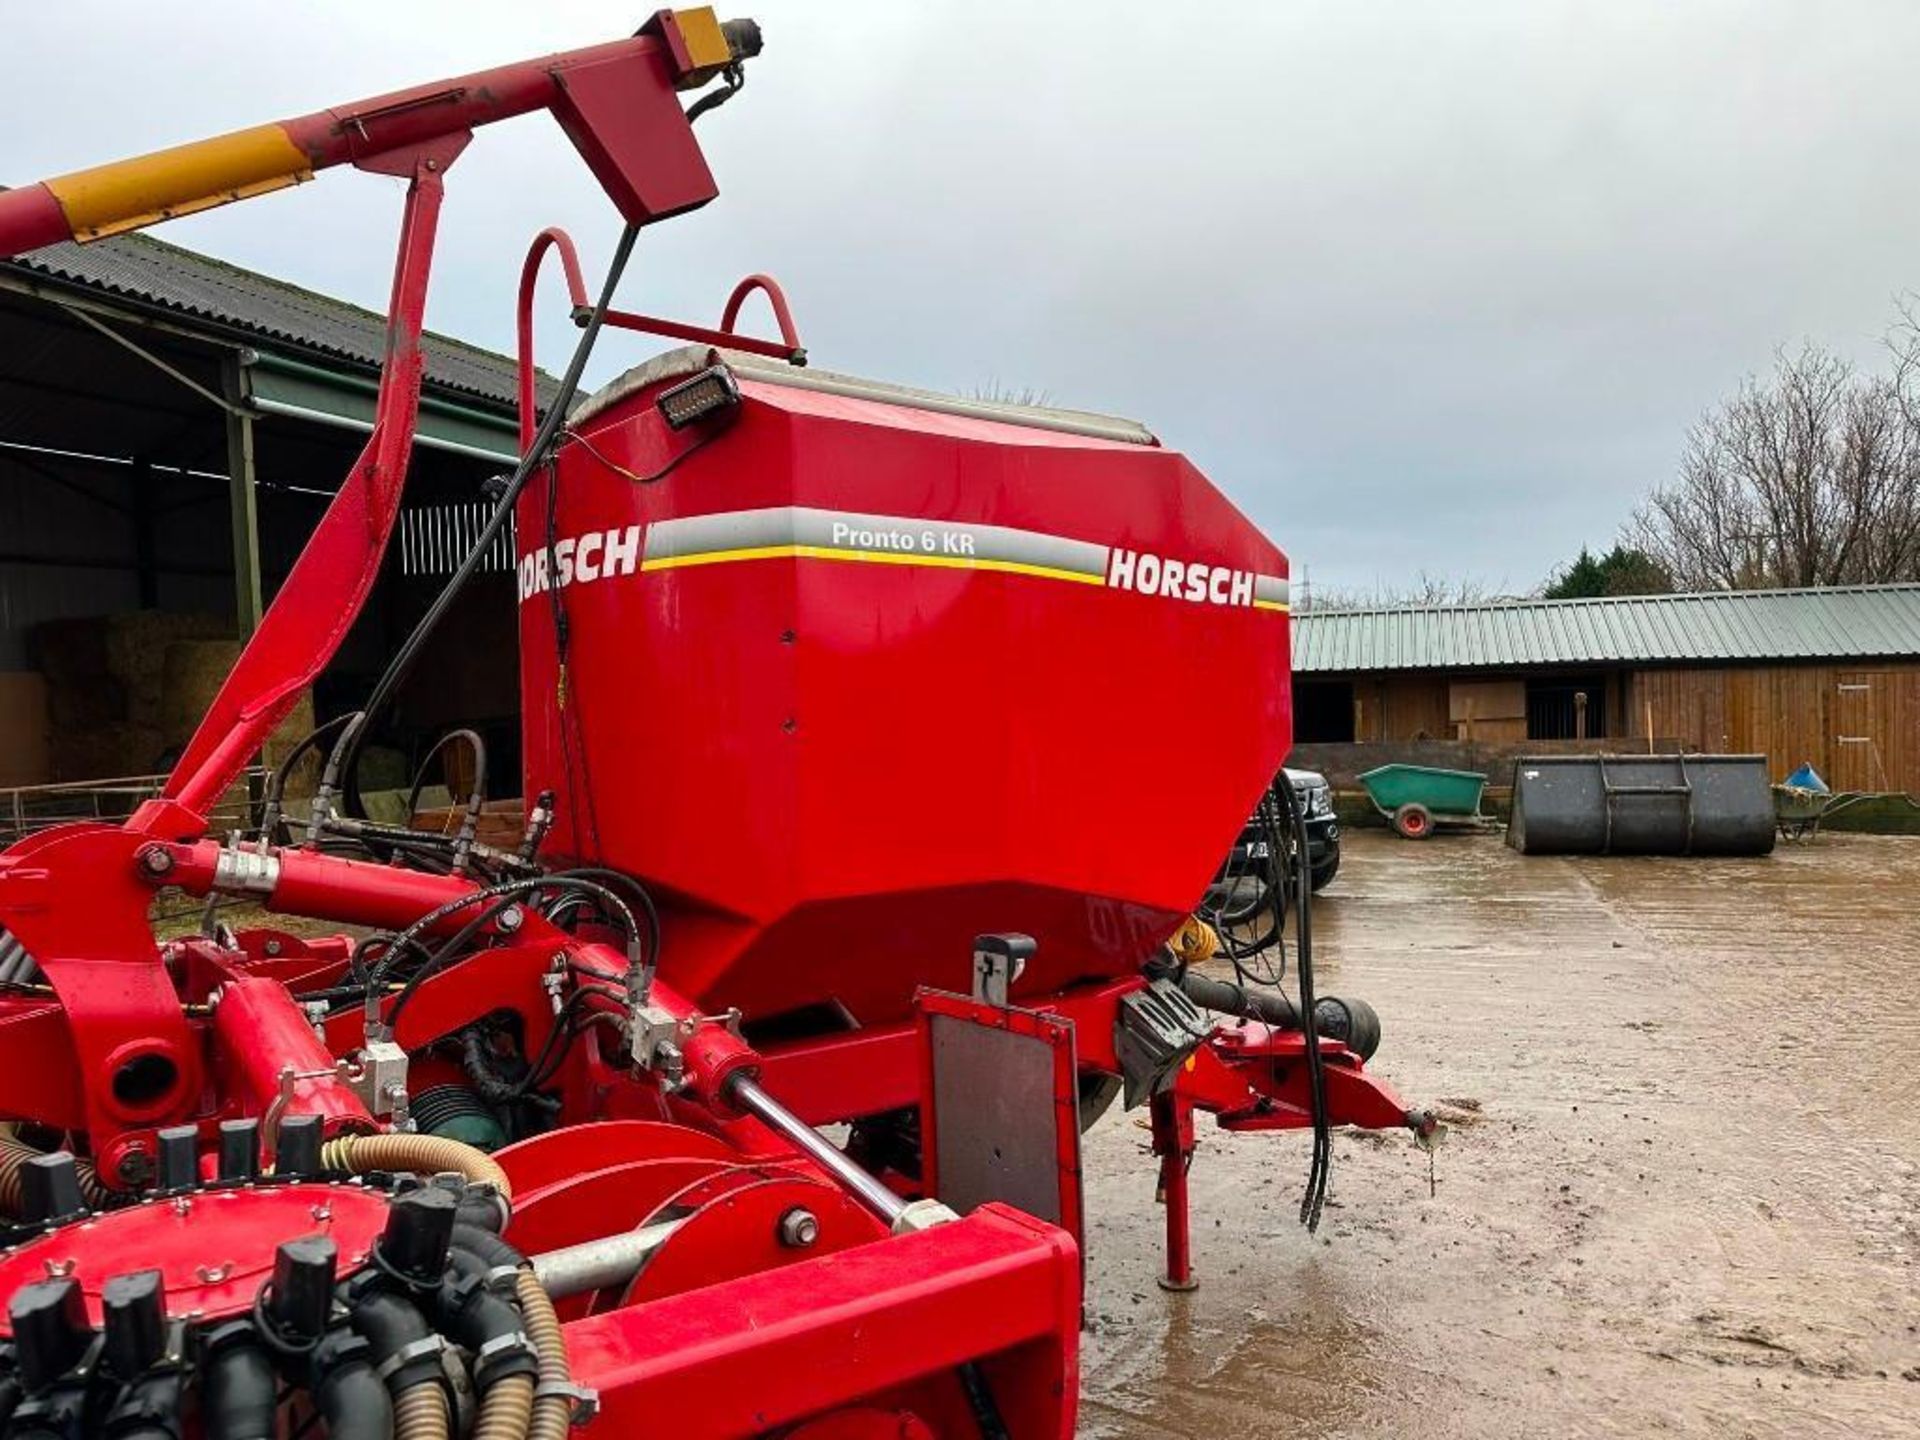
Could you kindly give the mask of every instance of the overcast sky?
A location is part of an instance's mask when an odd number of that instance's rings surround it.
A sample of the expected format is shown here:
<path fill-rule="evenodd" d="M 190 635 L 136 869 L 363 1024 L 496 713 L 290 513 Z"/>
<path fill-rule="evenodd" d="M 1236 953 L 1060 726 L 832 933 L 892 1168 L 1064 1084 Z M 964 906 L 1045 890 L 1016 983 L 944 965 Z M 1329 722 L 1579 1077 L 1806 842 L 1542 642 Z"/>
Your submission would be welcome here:
<path fill-rule="evenodd" d="M 732 280 L 754 268 L 782 278 L 816 364 L 940 388 L 1035 387 L 1058 403 L 1137 416 L 1190 455 L 1323 587 L 1391 586 L 1422 566 L 1524 591 L 1584 543 L 1606 544 L 1644 488 L 1670 474 L 1689 422 L 1782 344 L 1812 337 L 1871 363 L 1896 293 L 1920 285 L 1919 7 L 1910 0 L 1686 0 L 1397 0 L 1225 5 L 741 2 L 768 37 L 743 94 L 699 128 L 723 194 L 710 208 L 645 234 L 622 303 L 711 322 Z M 108 158 L 630 31 L 645 10 L 577 0 L 290 0 L 166 5 L 68 1 L 8 8 L 0 102 L 0 180 L 18 184 Z M 533 230 L 557 221 L 580 239 L 590 272 L 604 264 L 618 220 L 552 122 L 532 116 L 482 133 L 451 175 L 430 324 L 487 346 L 510 346 L 513 278 Z M 399 182 L 336 170 L 312 186 L 164 227 L 164 237 L 377 307 L 384 304 Z M 639 337 L 608 337 L 600 377 L 639 358 Z M 542 359 L 557 369 L 572 332 L 550 322 Z"/>

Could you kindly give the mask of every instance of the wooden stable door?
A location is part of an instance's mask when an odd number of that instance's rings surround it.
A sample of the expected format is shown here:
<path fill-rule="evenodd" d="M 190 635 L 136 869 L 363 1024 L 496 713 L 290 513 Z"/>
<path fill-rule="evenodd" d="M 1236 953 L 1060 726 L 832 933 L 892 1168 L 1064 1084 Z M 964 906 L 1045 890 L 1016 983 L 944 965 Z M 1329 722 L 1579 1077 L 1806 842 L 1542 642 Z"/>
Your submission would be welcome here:
<path fill-rule="evenodd" d="M 1902 677 L 1889 672 L 1861 672 L 1838 672 L 1828 710 L 1831 727 L 1832 773 L 1824 777 L 1834 791 L 1878 791 L 1893 787 L 1887 770 L 1894 692 Z"/>

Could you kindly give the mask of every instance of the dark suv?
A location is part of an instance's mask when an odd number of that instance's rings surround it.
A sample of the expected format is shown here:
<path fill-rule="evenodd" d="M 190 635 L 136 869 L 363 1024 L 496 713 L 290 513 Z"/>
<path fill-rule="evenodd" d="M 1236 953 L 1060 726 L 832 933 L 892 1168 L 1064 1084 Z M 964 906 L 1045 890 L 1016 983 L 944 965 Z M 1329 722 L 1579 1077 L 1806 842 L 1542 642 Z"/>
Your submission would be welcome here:
<path fill-rule="evenodd" d="M 1287 768 L 1283 772 L 1291 784 L 1305 819 L 1308 833 L 1311 889 L 1318 892 L 1334 879 L 1340 863 L 1339 828 L 1334 811 L 1331 788 L 1325 777 L 1317 772 Z M 1266 842 L 1258 824 L 1250 820 L 1227 864 L 1227 870 L 1251 869 L 1249 862 L 1264 862 L 1268 859 Z"/>

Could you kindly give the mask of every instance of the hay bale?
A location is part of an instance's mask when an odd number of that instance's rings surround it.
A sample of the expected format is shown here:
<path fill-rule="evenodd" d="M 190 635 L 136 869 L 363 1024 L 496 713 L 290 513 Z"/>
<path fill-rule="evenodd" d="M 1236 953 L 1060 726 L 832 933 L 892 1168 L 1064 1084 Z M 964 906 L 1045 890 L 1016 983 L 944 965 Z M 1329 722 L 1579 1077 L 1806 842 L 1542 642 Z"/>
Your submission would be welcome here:
<path fill-rule="evenodd" d="M 198 613 L 175 614 L 157 611 L 134 611 L 107 617 L 105 644 L 108 673 L 126 689 L 126 720 L 167 730 L 170 717 L 165 708 L 166 671 L 170 647 L 180 642 L 209 641 L 229 646 L 227 669 L 240 650 L 238 642 L 232 639 L 233 621 L 217 616 Z M 225 670 L 212 679 L 216 690 Z"/>
<path fill-rule="evenodd" d="M 201 722 L 237 662 L 243 648 L 237 640 L 188 639 L 171 642 L 165 648 L 159 704 L 160 727 L 172 747 L 184 747 Z M 262 764 L 276 768 L 315 727 L 313 698 L 310 687 L 301 691 L 286 718 L 262 746 Z M 294 767 L 285 794 L 288 799 L 309 798 L 314 792 L 325 755 L 311 752 Z M 237 814 L 242 794 L 227 796 L 223 804 Z"/>
<path fill-rule="evenodd" d="M 154 707 L 157 725 L 171 745 L 184 746 L 194 733 L 239 657 L 242 647 L 238 640 L 177 640 L 164 645 L 159 672 L 158 700 Z"/>

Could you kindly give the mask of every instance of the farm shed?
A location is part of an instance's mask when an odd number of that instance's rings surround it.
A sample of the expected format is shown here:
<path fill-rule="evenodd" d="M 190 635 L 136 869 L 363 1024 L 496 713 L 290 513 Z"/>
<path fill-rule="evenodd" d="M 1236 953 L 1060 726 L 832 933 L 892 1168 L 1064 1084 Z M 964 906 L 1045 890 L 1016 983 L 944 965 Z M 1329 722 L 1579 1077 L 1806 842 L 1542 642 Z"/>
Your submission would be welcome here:
<path fill-rule="evenodd" d="M 0 264 L 0 788 L 140 775 L 163 767 L 188 732 L 367 438 L 383 341 L 383 317 L 324 295 L 143 236 L 120 236 L 85 246 L 61 243 Z M 437 586 L 484 516 L 480 483 L 512 466 L 517 450 L 513 361 L 442 337 L 429 335 L 420 431 L 399 528 L 375 598 L 312 697 L 324 719 L 357 693 Z M 517 703 L 509 670 L 439 665 L 432 656 L 402 704 L 402 727 L 436 729 L 453 706 L 500 736 L 504 773 L 511 773 Z M 510 560 L 505 545 L 467 602 L 488 635 L 511 635 Z M 479 696 L 463 672 L 509 677 Z"/>
<path fill-rule="evenodd" d="M 1293 617 L 1295 732 L 1301 756 L 1344 774 L 1395 757 L 1385 752 L 1438 741 L 1471 745 L 1485 765 L 1524 748 L 1666 749 L 1767 754 L 1776 776 L 1808 760 L 1838 789 L 1920 791 L 1920 584 L 1889 585 L 1309 612 Z"/>

